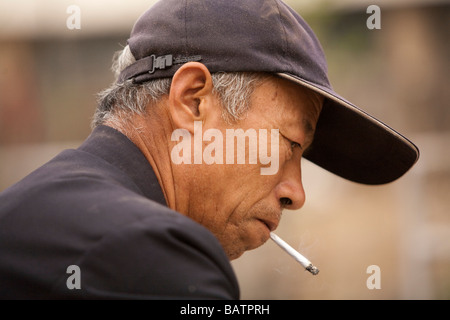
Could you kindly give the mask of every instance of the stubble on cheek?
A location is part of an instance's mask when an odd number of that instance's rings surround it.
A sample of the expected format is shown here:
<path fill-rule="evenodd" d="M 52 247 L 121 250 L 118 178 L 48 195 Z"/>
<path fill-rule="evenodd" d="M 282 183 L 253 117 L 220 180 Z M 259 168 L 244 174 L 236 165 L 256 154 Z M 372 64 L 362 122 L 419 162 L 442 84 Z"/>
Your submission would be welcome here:
<path fill-rule="evenodd" d="M 257 248 L 264 244 L 269 238 L 269 231 L 264 223 L 260 219 L 260 217 L 271 216 L 279 217 L 280 213 L 275 210 L 268 210 L 268 207 L 260 203 L 258 203 L 246 212 L 234 211 L 229 217 L 224 224 L 224 228 L 219 231 L 213 232 L 217 238 L 218 238 L 230 260 L 238 258 L 246 251 L 252 250 Z"/>

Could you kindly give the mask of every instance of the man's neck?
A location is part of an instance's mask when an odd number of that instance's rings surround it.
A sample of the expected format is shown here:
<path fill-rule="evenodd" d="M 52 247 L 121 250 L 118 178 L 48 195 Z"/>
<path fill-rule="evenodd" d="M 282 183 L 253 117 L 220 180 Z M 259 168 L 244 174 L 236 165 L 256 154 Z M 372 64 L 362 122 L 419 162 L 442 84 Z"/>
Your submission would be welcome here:
<path fill-rule="evenodd" d="M 169 208 L 182 213 L 186 213 L 188 208 L 185 208 L 188 198 L 186 190 L 190 190 L 183 184 L 186 182 L 181 171 L 175 168 L 170 156 L 170 138 L 173 131 L 168 117 L 154 116 L 142 117 L 144 116 L 135 116 L 126 128 L 115 128 L 127 136 L 141 151 L 151 166 L 157 178 Z M 179 175 L 175 184 L 175 175 Z M 153 120 L 158 118 L 158 121 Z"/>

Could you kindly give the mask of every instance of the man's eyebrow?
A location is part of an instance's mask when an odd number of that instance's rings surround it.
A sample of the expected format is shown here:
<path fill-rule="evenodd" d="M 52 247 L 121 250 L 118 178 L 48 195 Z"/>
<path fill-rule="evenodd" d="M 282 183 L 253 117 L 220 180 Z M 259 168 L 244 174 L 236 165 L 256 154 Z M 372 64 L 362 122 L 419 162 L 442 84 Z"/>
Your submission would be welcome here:
<path fill-rule="evenodd" d="M 315 127 L 311 119 L 318 119 L 318 118 L 323 107 L 324 99 L 325 98 L 315 92 L 312 99 L 316 102 L 313 101 L 308 113 L 303 117 L 302 124 L 305 135 L 305 146 L 309 147 L 312 143 L 314 138 L 315 131 Z"/>
<path fill-rule="evenodd" d="M 304 130 L 306 135 L 313 135 L 314 133 L 314 127 L 313 127 L 311 122 L 308 118 L 304 118 L 302 122 L 303 128 Z"/>
<path fill-rule="evenodd" d="M 314 128 L 311 121 L 307 118 L 303 118 L 302 123 L 303 129 L 305 133 L 305 139 L 304 146 L 301 147 L 309 146 L 312 143 L 314 136 L 315 129 Z"/>

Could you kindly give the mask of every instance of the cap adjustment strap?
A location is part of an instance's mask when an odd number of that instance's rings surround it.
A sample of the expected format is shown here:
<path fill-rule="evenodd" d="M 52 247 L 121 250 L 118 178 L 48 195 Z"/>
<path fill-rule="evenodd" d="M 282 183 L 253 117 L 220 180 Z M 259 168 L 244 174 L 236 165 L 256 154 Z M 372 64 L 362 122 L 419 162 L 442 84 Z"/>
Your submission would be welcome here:
<path fill-rule="evenodd" d="M 165 55 L 156 57 L 154 54 L 138 60 L 129 66 L 124 69 L 121 73 L 119 77 L 118 82 L 122 82 L 139 76 L 145 74 L 152 74 L 157 70 L 163 70 L 168 68 L 176 64 L 181 64 L 193 61 L 198 61 L 202 60 L 202 56 L 198 55 L 186 57 L 174 58 L 172 54 Z"/>

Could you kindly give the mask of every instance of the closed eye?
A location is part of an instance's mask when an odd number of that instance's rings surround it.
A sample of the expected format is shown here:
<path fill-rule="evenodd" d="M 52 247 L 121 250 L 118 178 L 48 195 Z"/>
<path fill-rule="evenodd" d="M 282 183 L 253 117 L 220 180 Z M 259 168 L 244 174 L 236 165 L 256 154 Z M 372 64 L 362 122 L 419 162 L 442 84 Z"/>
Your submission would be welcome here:
<path fill-rule="evenodd" d="M 286 136 L 282 135 L 289 143 L 292 151 L 297 147 L 299 147 L 302 151 L 303 149 L 302 145 L 298 143 L 287 138 Z"/>
<path fill-rule="evenodd" d="M 294 149 L 297 147 L 300 147 L 298 148 L 303 149 L 301 145 L 299 143 L 292 141 L 290 141 L 291 148 Z"/>

